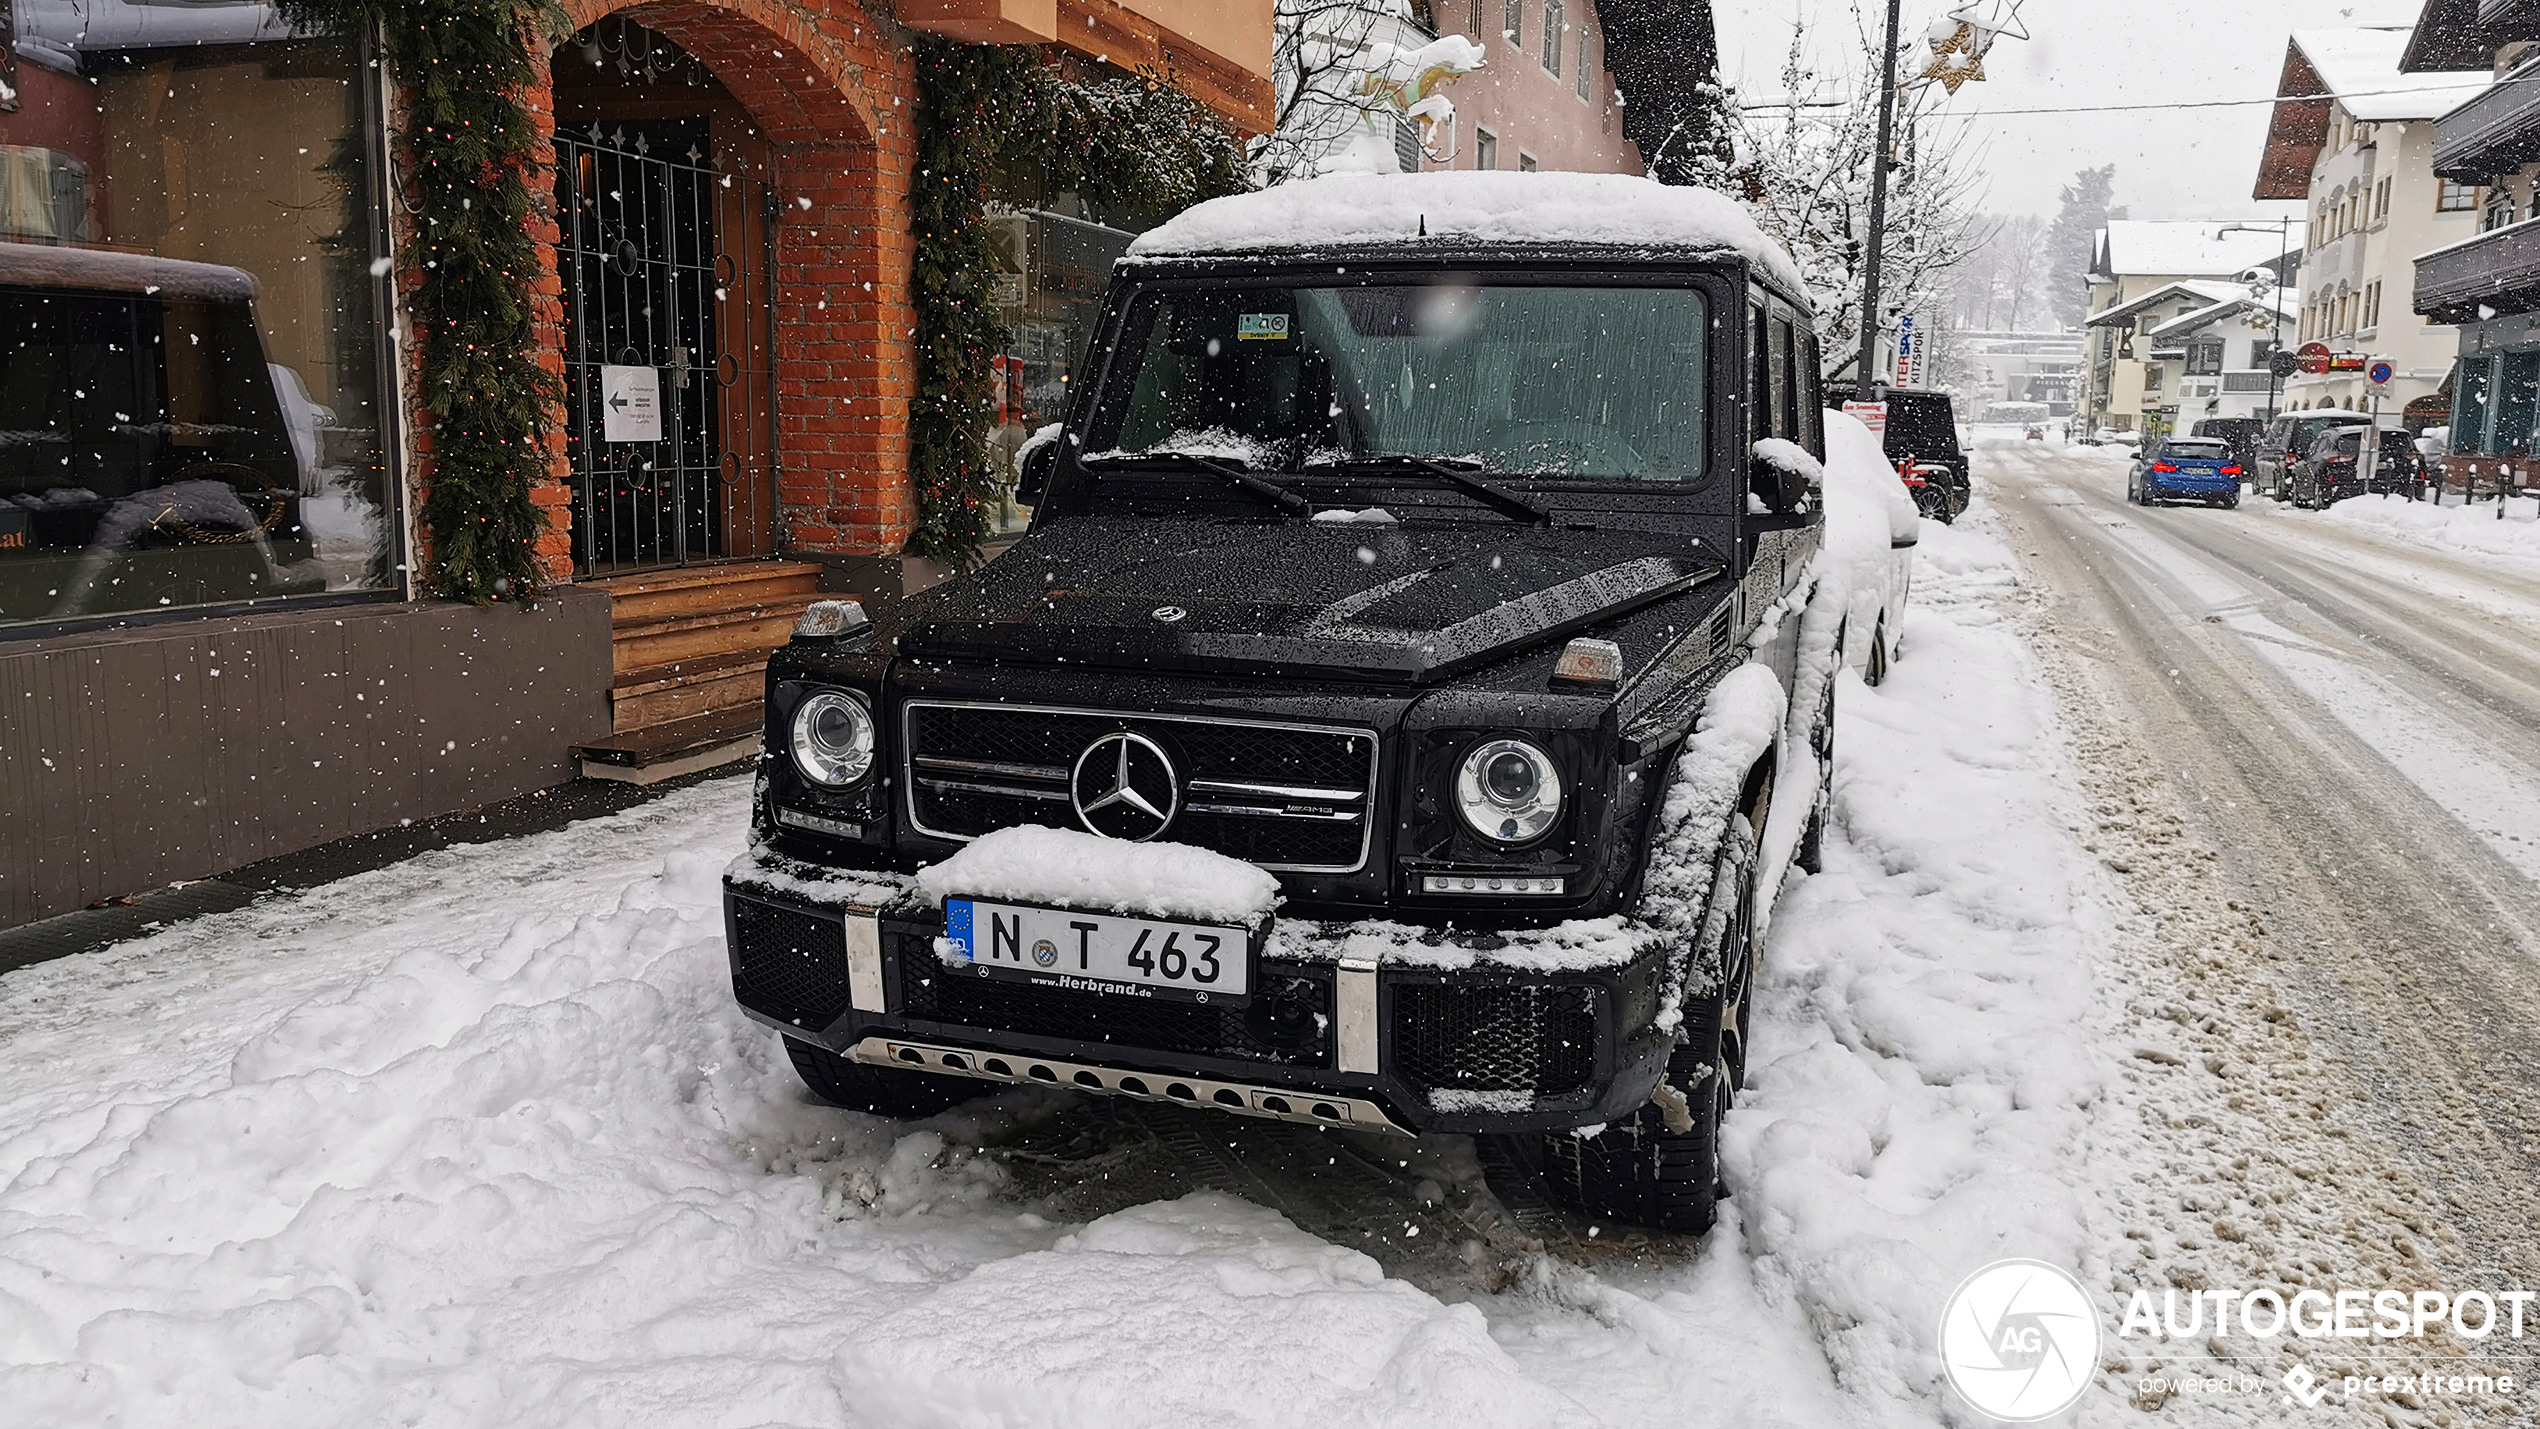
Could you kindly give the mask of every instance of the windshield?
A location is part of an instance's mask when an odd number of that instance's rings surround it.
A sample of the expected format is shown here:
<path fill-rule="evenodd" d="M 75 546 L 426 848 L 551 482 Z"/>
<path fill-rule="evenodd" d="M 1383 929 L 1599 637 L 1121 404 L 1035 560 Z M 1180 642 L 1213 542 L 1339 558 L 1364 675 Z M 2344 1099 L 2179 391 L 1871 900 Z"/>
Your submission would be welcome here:
<path fill-rule="evenodd" d="M 2220 441 L 2200 440 L 2175 440 L 2166 444 L 2165 451 L 2167 455 L 2192 459 L 2220 459 L 2227 455 L 2227 446 Z"/>
<path fill-rule="evenodd" d="M 1470 276 L 1452 275 L 1413 286 L 1278 286 L 1165 290 L 1144 295 L 1130 314 L 1126 340 L 1088 434 L 1088 459 L 1199 454 L 1264 470 L 1297 470 L 1367 459 L 1418 457 L 1534 477 L 1690 483 L 1704 471 L 1707 306 L 1701 293 L 1685 289 L 1492 285 Z"/>

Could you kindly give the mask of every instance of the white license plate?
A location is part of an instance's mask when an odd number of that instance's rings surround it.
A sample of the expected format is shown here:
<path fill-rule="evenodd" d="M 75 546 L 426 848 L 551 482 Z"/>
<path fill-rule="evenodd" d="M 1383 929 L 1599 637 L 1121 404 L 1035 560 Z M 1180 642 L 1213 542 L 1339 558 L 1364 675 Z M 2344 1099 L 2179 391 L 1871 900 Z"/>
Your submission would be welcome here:
<path fill-rule="evenodd" d="M 946 937 L 952 952 L 982 974 L 1088 991 L 1199 1002 L 1241 1002 L 1248 996 L 1252 937 L 1245 927 L 1188 923 L 952 898 L 946 902 Z"/>

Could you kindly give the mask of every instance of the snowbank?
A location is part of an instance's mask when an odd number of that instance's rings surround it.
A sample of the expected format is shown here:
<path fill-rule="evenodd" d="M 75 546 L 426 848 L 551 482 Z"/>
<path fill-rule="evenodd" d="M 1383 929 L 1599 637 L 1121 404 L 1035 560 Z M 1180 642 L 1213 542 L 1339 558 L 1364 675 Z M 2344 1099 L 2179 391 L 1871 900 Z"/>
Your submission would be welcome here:
<path fill-rule="evenodd" d="M 1807 291 L 1789 254 L 1765 236 L 1742 206 L 1722 193 L 1664 185 L 1632 175 L 1458 170 L 1389 175 L 1342 174 L 1203 202 L 1135 240 L 1128 249 L 1132 258 L 1454 240 L 1499 244 L 1586 244 L 1670 250 L 1731 250 L 1763 269 L 1794 293 Z"/>
<path fill-rule="evenodd" d="M 2491 500 L 2462 506 L 2440 506 L 2389 495 L 2366 495 L 2339 501 L 2328 509 L 2329 519 L 2382 529 L 2424 544 L 2459 551 L 2540 561 L 2540 499 L 2518 498 L 2505 502 L 2503 519 L 2499 520 L 2497 504 Z"/>
<path fill-rule="evenodd" d="M 1751 1074 L 1726 1129 L 1726 1171 L 1767 1295 L 1794 1299 L 1827 1333 L 1824 1347 L 1840 1382 L 1900 1420 L 1940 1417 L 1944 1401 L 1933 1343 L 1939 1307 L 1963 1275 L 2001 1256 L 2030 1256 L 2077 1269 L 2088 1251 L 2088 1202 L 2074 1185 L 2099 1073 L 2091 1043 L 2091 961 L 2101 941 L 2096 871 L 2068 829 L 2072 801 L 2049 696 L 2018 636 L 2001 622 L 2000 592 L 2016 579 L 2010 553 L 1973 522 L 1924 530 L 1917 598 L 1905 632 L 1914 653 L 1875 690 L 1842 673 L 1835 796 L 1839 835 L 1829 841 L 1824 874 L 1795 880 L 1778 907 L 1759 980 Z"/>
<path fill-rule="evenodd" d="M 1070 830 L 1024 826 L 990 832 L 916 875 L 915 888 L 931 905 L 940 906 L 947 897 L 969 897 L 1250 926 L 1270 914 L 1280 900 L 1276 878 L 1253 864 L 1194 846 L 1165 842 L 1133 843 Z"/>

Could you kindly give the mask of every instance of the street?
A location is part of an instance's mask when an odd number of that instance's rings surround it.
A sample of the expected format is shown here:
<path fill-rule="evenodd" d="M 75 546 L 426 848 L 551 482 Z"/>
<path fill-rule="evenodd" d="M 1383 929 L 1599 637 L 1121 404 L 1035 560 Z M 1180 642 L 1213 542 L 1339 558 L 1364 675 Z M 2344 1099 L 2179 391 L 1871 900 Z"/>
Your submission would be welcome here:
<path fill-rule="evenodd" d="M 1980 453 L 2006 526 L 2030 567 L 2049 654 L 2094 792 L 2143 779 L 2216 859 L 2199 903 L 2176 905 L 2182 884 L 2171 860 L 2111 860 L 2151 915 L 2209 939 L 2215 894 L 2235 913 L 2227 933 L 2258 954 L 2233 963 L 2291 1011 L 2360 1099 L 2349 1129 L 2435 1193 L 2418 1215 L 2460 1237 L 2464 1271 L 2527 1281 L 2540 1224 L 2529 1189 L 2540 1166 L 2540 1113 L 2528 1093 L 2540 1071 L 2540 769 L 2540 666 L 2530 634 L 2540 616 L 2540 571 L 2468 560 L 2253 498 L 2236 511 L 2128 506 L 2121 458 L 2087 450 L 1996 442 Z"/>

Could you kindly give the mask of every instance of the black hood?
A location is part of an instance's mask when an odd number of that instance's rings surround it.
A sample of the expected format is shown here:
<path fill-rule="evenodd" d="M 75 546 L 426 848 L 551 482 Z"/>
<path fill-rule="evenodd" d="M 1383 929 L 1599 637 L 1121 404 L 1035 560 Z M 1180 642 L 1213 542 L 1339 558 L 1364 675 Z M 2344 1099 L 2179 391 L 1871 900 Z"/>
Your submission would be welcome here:
<path fill-rule="evenodd" d="M 1725 563 L 1682 533 L 1453 524 L 1069 521 L 1039 529 L 986 568 L 931 592 L 898 641 L 902 653 L 924 659 L 1002 659 L 1177 671 L 1358 679 L 1416 685 L 1433 683 L 1681 592 L 1725 573 Z"/>

